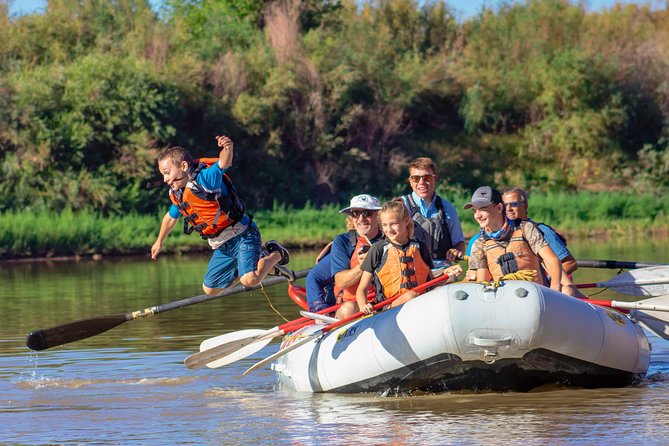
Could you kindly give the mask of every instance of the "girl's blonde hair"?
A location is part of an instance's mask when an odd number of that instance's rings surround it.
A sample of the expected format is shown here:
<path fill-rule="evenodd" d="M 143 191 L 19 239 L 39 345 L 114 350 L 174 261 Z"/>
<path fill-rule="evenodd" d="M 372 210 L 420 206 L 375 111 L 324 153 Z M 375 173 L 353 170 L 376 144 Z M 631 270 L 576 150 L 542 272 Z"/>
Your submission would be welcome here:
<path fill-rule="evenodd" d="M 382 208 L 379 212 L 379 216 L 386 212 L 393 212 L 397 213 L 401 220 L 407 220 L 407 230 L 408 238 L 412 240 L 414 233 L 414 226 L 413 222 L 410 217 L 408 208 L 406 206 L 402 198 L 396 198 L 385 203 Z"/>

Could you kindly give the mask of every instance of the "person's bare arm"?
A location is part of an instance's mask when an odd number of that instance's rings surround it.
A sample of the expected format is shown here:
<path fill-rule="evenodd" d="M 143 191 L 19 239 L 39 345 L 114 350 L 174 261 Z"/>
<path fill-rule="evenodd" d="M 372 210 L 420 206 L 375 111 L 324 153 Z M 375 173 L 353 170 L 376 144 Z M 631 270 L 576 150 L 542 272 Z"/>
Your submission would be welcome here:
<path fill-rule="evenodd" d="M 546 268 L 547 272 L 551 279 L 551 283 L 550 288 L 561 292 L 562 276 L 562 265 L 558 258 L 550 247 L 546 245 L 538 252 Z"/>
<path fill-rule="evenodd" d="M 367 293 L 368 289 L 371 284 L 373 276 L 371 273 L 364 271 L 361 276 L 358 287 L 356 293 L 356 301 L 360 310 L 366 314 L 370 314 L 373 310 L 373 306 L 367 299 Z"/>
<path fill-rule="evenodd" d="M 566 273 L 567 274 L 572 274 L 577 268 L 577 263 L 573 256 L 571 254 L 561 261 L 563 269 Z"/>
<path fill-rule="evenodd" d="M 335 274 L 334 278 L 336 286 L 342 289 L 350 287 L 354 285 L 359 282 L 363 272 L 360 267 L 363 261 L 367 254 L 367 252 L 360 251 L 358 254 L 358 259 L 359 263 L 354 267 L 350 269 L 341 271 Z"/>
<path fill-rule="evenodd" d="M 176 225 L 179 219 L 171 217 L 168 211 L 164 216 L 162 220 L 158 236 L 151 249 L 151 258 L 155 260 L 162 248 L 164 241 Z"/>
<path fill-rule="evenodd" d="M 491 276 L 488 269 L 486 268 L 480 268 L 475 270 L 476 274 L 476 281 L 479 282 L 487 282 L 491 280 Z"/>
<path fill-rule="evenodd" d="M 219 154 L 219 167 L 224 170 L 230 167 L 232 163 L 234 152 L 233 142 L 229 137 L 225 136 L 216 136 L 217 143 L 221 150 Z"/>

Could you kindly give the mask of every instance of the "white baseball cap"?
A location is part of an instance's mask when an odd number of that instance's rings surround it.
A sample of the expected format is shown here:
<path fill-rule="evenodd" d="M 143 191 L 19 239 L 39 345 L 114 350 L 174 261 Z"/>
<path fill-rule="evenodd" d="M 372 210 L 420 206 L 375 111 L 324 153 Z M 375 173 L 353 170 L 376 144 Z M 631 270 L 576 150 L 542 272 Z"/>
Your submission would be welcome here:
<path fill-rule="evenodd" d="M 351 210 L 355 209 L 372 210 L 377 211 L 382 208 L 380 202 L 377 198 L 367 194 L 362 194 L 353 197 L 350 202 L 349 206 L 341 210 L 340 213 L 348 214 Z"/>

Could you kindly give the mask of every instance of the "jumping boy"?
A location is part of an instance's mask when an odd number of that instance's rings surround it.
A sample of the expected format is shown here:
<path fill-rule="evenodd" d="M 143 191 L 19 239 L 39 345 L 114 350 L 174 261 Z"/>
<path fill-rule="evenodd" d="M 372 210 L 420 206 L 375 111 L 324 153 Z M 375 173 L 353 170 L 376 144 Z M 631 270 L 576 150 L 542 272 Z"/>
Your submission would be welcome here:
<path fill-rule="evenodd" d="M 216 136 L 217 144 L 221 149 L 218 159 L 203 159 L 196 162 L 186 150 L 180 147 L 172 147 L 161 152 L 158 158 L 158 167 L 164 182 L 170 187 L 169 194 L 172 205 L 163 218 L 158 236 L 151 249 L 151 259 L 156 259 L 163 246 L 164 241 L 176 225 L 180 216 L 184 216 L 184 231 L 189 234 L 195 230 L 207 241 L 214 251 L 210 260 L 202 287 L 206 294 L 213 295 L 230 286 L 237 277 L 244 286 L 257 286 L 274 268 L 274 274 L 286 276 L 290 280 L 294 279 L 292 272 L 279 266 L 289 263 L 289 252 L 274 240 L 268 241 L 263 252 L 260 232 L 256 225 L 244 211 L 244 206 L 229 178 L 225 173 L 232 164 L 233 154 L 233 141 L 226 136 Z"/>

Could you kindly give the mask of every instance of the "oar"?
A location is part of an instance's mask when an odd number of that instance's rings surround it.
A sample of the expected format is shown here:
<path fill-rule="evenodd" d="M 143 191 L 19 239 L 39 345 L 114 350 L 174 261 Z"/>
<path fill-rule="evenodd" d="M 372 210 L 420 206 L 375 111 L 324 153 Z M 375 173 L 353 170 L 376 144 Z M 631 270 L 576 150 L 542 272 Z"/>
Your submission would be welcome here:
<path fill-rule="evenodd" d="M 244 376 L 253 371 L 267 364 L 297 348 L 320 337 L 326 333 L 360 318 L 366 314 L 361 311 L 348 317 L 326 326 L 310 334 L 304 338 L 280 350 L 274 354 L 258 362 L 252 366 L 243 373 Z M 417 293 L 421 293 L 427 289 L 449 278 L 449 275 L 443 275 L 416 287 L 412 289 Z M 378 310 L 389 305 L 401 295 L 398 295 L 394 297 L 378 303 L 373 306 L 374 310 Z"/>
<path fill-rule="evenodd" d="M 42 350 L 84 339 L 100 334 L 128 321 L 151 316 L 155 314 L 189 306 L 199 303 L 248 291 L 259 288 L 261 286 L 249 287 L 239 285 L 227 289 L 216 295 L 201 295 L 124 314 L 110 315 L 91 318 L 68 323 L 45 329 L 41 329 L 31 332 L 27 336 L 27 346 L 33 350 Z M 263 281 L 261 285 L 267 287 L 288 281 L 285 277 L 272 277 Z M 295 272 L 296 280 L 305 277 L 311 269 L 306 269 Z"/>
<path fill-rule="evenodd" d="M 631 261 L 602 260 L 576 260 L 578 267 L 595 268 L 622 269 L 633 269 L 650 267 L 657 266 L 669 266 L 669 265 L 665 264 L 655 263 L 647 263 Z"/>
<path fill-rule="evenodd" d="M 200 352 L 188 356 L 184 361 L 187 368 L 195 369 L 205 365 L 210 368 L 218 368 L 248 356 L 260 350 L 274 338 L 299 329 L 314 323 L 314 319 L 304 316 L 267 330 L 253 329 L 237 331 L 206 339 L 200 345 Z M 341 305 L 336 305 L 319 311 L 317 315 L 336 311 Z"/>
<path fill-rule="evenodd" d="M 621 293 L 639 296 L 656 296 L 669 294 L 669 266 L 654 266 L 623 272 L 607 282 L 599 282 L 583 284 L 577 284 L 576 287 L 580 289 L 587 288 L 609 288 Z"/>
<path fill-rule="evenodd" d="M 335 317 L 331 317 L 326 315 L 310 312 L 302 310 L 300 313 L 302 316 L 319 321 L 325 322 L 329 324 L 337 322 L 340 320 Z"/>
<path fill-rule="evenodd" d="M 655 298 L 633 302 L 581 299 L 586 302 L 596 305 L 626 310 L 630 310 L 630 317 L 636 320 L 647 329 L 655 333 L 662 338 L 669 340 L 669 296 L 661 296 Z"/>

